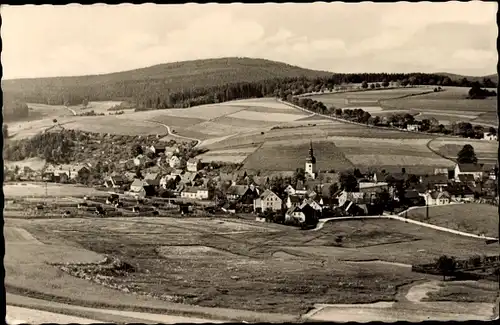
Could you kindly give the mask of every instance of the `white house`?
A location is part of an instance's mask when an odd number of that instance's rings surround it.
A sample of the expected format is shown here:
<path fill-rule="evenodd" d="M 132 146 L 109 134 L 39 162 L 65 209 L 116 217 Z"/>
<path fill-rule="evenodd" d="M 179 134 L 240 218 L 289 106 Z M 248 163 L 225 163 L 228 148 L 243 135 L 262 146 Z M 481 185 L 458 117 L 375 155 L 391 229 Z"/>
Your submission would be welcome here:
<path fill-rule="evenodd" d="M 295 195 L 296 193 L 296 192 L 293 186 L 292 185 L 289 185 L 285 188 L 284 192 L 288 195 Z"/>
<path fill-rule="evenodd" d="M 200 170 L 202 165 L 200 160 L 195 158 L 190 158 L 187 162 L 187 170 L 191 172 L 196 172 Z"/>
<path fill-rule="evenodd" d="M 450 194 L 446 191 L 437 191 L 433 190 L 435 191 L 428 191 L 425 193 L 420 195 L 424 197 L 426 204 L 427 205 L 442 205 L 449 204 L 451 200 Z"/>
<path fill-rule="evenodd" d="M 169 160 L 169 166 L 172 168 L 182 168 L 185 166 L 185 162 L 183 158 L 175 156 L 172 156 Z"/>
<path fill-rule="evenodd" d="M 488 133 L 484 133 L 484 135 L 483 139 L 486 140 L 493 141 L 497 141 L 497 139 L 498 139 L 496 134 Z"/>
<path fill-rule="evenodd" d="M 208 188 L 204 187 L 186 187 L 181 193 L 181 198 L 204 200 L 209 199 L 209 192 Z"/>
<path fill-rule="evenodd" d="M 483 175 L 483 171 L 481 166 L 477 164 L 456 164 L 454 171 L 455 171 L 454 175 L 456 181 L 459 181 L 459 175 L 472 175 L 476 181 L 482 179 Z"/>
<path fill-rule="evenodd" d="M 278 211 L 282 209 L 282 200 L 278 195 L 273 192 L 269 190 L 265 190 L 258 198 L 254 200 L 254 210 L 257 211 L 262 211 L 262 212 L 267 210 Z"/>

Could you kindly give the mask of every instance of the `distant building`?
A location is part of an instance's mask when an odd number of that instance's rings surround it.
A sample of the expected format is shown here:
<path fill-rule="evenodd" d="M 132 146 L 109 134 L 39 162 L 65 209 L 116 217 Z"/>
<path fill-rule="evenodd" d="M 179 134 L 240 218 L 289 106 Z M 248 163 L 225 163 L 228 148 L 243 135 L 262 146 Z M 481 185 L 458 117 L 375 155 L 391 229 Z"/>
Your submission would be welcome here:
<path fill-rule="evenodd" d="M 314 179 L 315 179 L 317 175 L 316 172 L 316 159 L 313 153 L 312 140 L 310 143 L 309 155 L 306 159 L 305 168 L 305 174 Z"/>
<path fill-rule="evenodd" d="M 164 153 L 166 149 L 166 147 L 164 143 L 159 143 L 152 145 L 150 148 L 151 151 L 157 155 L 161 153 Z"/>

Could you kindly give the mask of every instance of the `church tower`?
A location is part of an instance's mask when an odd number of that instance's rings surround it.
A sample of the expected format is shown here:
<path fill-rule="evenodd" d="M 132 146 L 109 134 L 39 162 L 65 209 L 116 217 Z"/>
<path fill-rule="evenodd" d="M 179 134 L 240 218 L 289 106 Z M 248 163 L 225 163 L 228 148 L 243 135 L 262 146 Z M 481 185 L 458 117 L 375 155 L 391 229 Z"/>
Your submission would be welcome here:
<path fill-rule="evenodd" d="M 316 159 L 313 153 L 312 140 L 310 143 L 309 155 L 306 159 L 305 168 L 305 174 L 310 176 L 311 178 L 315 179 L 316 177 Z"/>

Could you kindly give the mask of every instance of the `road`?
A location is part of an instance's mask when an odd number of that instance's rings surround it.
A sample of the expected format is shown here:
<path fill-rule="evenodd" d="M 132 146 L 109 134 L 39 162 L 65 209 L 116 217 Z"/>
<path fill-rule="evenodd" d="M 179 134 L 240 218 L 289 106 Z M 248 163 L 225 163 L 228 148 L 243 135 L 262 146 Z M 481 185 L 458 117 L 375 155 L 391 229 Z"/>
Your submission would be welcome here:
<path fill-rule="evenodd" d="M 191 141 L 195 141 L 198 143 L 192 148 L 194 148 L 198 147 L 201 143 L 202 141 L 199 139 L 187 137 L 179 135 L 176 134 L 172 132 L 169 126 L 163 123 L 154 121 L 153 121 L 148 120 L 144 122 L 153 123 L 154 123 L 162 126 L 166 128 L 167 130 L 168 135 L 182 139 L 188 140 Z"/>

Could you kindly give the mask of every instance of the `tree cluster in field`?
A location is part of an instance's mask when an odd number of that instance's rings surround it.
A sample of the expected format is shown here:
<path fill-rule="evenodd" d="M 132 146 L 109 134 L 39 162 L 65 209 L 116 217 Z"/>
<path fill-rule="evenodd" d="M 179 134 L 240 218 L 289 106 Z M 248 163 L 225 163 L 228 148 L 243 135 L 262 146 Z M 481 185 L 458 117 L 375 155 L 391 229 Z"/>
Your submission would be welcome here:
<path fill-rule="evenodd" d="M 449 127 L 440 124 L 436 118 L 424 119 L 418 122 L 412 114 L 394 114 L 383 116 L 374 116 L 360 108 L 354 109 L 344 108 L 344 109 L 332 107 L 327 108 L 322 102 L 305 97 L 301 97 L 293 96 L 289 94 L 286 99 L 286 101 L 315 113 L 331 116 L 349 121 L 370 125 L 379 126 L 401 128 L 406 129 L 408 125 L 419 125 L 419 131 L 433 133 L 450 134 L 468 138 L 482 139 L 486 131 L 492 135 L 497 135 L 497 130 L 491 126 L 486 130 L 482 125 L 473 125 L 467 122 L 452 123 Z"/>
<path fill-rule="evenodd" d="M 365 88 L 373 88 L 388 87 L 392 82 L 401 86 L 414 85 L 429 85 L 470 87 L 474 84 L 465 78 L 458 81 L 442 75 L 417 73 L 405 74 L 372 73 L 352 74 L 333 74 L 329 76 L 312 78 L 300 77 L 285 77 L 269 78 L 269 73 L 263 73 L 261 77 L 253 76 L 249 82 L 235 82 L 236 78 L 229 79 L 225 82 L 215 80 L 202 86 L 188 87 L 168 83 L 165 78 L 143 78 L 134 80 L 118 81 L 111 81 L 97 84 L 89 83 L 77 83 L 73 85 L 66 85 L 62 83 L 58 86 L 49 84 L 42 86 L 47 81 L 39 80 L 40 86 L 24 87 L 5 87 L 4 92 L 8 93 L 10 97 L 24 103 L 38 103 L 54 105 L 80 105 L 89 101 L 122 100 L 127 100 L 134 104 L 138 109 L 157 109 L 189 107 L 204 104 L 210 104 L 238 99 L 278 96 L 285 100 L 289 94 L 296 95 L 312 92 L 331 91 L 338 85 L 354 83 L 359 83 Z M 487 88 L 497 86 L 489 79 L 483 79 L 479 85 Z M 239 79 L 246 79 L 245 75 Z M 17 81 L 21 83 L 28 81 Z"/>
<path fill-rule="evenodd" d="M 89 111 L 87 111 L 80 113 L 77 114 L 77 116 L 102 116 L 106 115 L 103 113 L 97 113 L 93 110 Z"/>
<path fill-rule="evenodd" d="M 31 138 L 12 141 L 4 144 L 4 159 L 14 161 L 18 161 L 30 158 L 38 158 L 47 160 L 48 163 L 61 164 L 88 161 L 92 163 L 99 161 L 108 164 L 114 164 L 121 160 L 129 159 L 131 150 L 123 150 L 128 147 L 131 148 L 136 145 L 149 146 L 157 141 L 156 136 L 149 136 L 145 137 L 137 136 L 114 135 L 101 134 L 64 129 L 57 132 L 50 132 L 40 133 Z"/>
<path fill-rule="evenodd" d="M 497 93 L 493 90 L 483 89 L 480 84 L 476 82 L 472 86 L 468 93 L 468 98 L 471 99 L 483 99 L 487 97 L 493 97 L 497 96 Z"/>
<path fill-rule="evenodd" d="M 3 104 L 3 115 L 4 121 L 11 121 L 23 119 L 29 117 L 29 108 L 25 101 L 19 99 L 15 99 L 8 95 L 4 95 Z"/>

